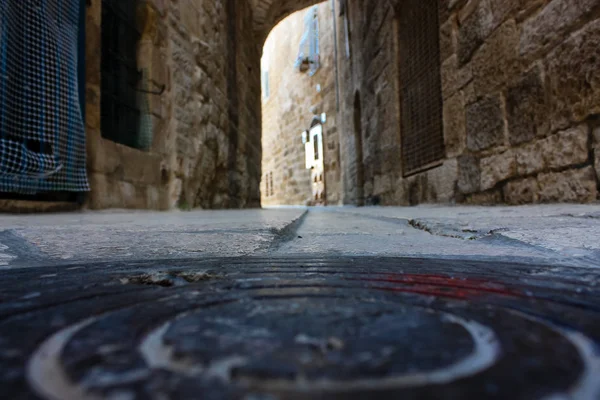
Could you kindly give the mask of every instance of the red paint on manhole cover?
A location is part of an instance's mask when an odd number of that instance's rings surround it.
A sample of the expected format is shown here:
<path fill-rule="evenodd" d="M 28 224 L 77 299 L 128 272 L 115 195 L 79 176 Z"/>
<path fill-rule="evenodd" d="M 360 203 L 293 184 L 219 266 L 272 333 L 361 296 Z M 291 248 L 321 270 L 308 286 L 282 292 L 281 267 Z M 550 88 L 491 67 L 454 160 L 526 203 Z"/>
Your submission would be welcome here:
<path fill-rule="evenodd" d="M 473 278 L 458 278 L 442 275 L 420 274 L 386 274 L 382 276 L 379 274 L 374 277 L 362 278 L 348 278 L 348 280 L 391 284 L 388 286 L 373 286 L 373 289 L 396 292 L 401 292 L 435 296 L 459 299 L 473 299 L 474 297 L 490 294 L 506 296 L 519 297 L 523 296 L 523 294 L 515 290 L 508 289 L 502 284 L 488 280 Z"/>

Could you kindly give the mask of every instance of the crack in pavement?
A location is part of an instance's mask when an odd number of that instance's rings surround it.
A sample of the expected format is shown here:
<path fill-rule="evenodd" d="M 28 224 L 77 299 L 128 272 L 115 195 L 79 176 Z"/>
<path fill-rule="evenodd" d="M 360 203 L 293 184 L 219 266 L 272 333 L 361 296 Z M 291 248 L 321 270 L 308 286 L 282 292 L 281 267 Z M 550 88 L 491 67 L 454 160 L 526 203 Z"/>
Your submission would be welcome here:
<path fill-rule="evenodd" d="M 395 217 L 376 216 L 359 213 L 342 211 L 338 213 L 364 219 L 386 222 L 409 227 L 421 232 L 425 232 L 433 236 L 466 241 L 470 241 L 507 248 L 508 247 L 524 250 L 528 250 L 549 255 L 557 262 L 561 264 L 583 267 L 600 267 L 600 251 L 594 253 L 587 251 L 583 254 L 576 256 L 555 250 L 539 245 L 505 235 L 504 232 L 510 232 L 510 228 L 502 227 L 491 229 L 470 229 L 466 224 L 464 229 L 459 226 L 462 221 L 456 221 L 456 225 L 449 223 L 414 218 L 414 219 Z"/>
<path fill-rule="evenodd" d="M 452 238 L 464 240 L 477 240 L 485 237 L 491 235 L 493 231 L 486 232 L 467 228 L 461 230 L 456 228 L 451 225 L 440 223 L 434 223 L 416 219 L 409 219 L 408 224 L 413 228 L 424 231 L 432 235 Z"/>
<path fill-rule="evenodd" d="M 255 253 L 268 252 L 272 252 L 277 250 L 284 244 L 297 238 L 297 234 L 298 230 L 306 218 L 310 211 L 307 208 L 300 216 L 289 223 L 282 228 L 271 228 L 269 232 L 275 236 L 270 243 L 258 249 Z"/>
<path fill-rule="evenodd" d="M 423 231 L 435 236 L 445 237 L 466 240 L 477 240 L 503 230 L 504 229 L 495 229 L 488 232 L 484 232 L 479 230 L 473 230 L 467 229 L 459 230 L 451 225 L 439 223 L 435 223 L 436 227 L 431 226 L 432 223 L 424 220 L 416 219 L 390 217 L 366 215 L 361 213 L 341 212 L 337 213 L 349 215 L 356 217 L 403 225 L 404 226 L 409 226 L 415 229 Z"/>

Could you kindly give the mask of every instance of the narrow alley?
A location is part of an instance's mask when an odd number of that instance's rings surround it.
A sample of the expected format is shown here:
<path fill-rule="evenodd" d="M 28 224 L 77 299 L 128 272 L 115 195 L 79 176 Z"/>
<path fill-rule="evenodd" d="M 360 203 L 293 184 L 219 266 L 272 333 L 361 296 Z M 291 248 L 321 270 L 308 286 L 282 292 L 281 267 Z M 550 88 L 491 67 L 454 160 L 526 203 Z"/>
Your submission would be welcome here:
<path fill-rule="evenodd" d="M 231 400 L 396 399 L 600 400 L 600 0 L 0 0 L 0 398 L 11 400 Z"/>

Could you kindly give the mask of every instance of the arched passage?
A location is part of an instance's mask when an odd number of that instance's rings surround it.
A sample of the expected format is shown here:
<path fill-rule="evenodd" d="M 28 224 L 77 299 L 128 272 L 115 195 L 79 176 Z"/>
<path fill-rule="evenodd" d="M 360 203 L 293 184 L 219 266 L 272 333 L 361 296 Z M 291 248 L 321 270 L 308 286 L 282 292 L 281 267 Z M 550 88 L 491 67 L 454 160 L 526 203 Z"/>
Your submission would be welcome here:
<path fill-rule="evenodd" d="M 334 13 L 332 1 L 326 1 L 299 11 L 282 20 L 270 33 L 265 43 L 261 62 L 262 72 L 262 167 L 261 200 L 263 206 L 280 205 L 335 205 L 340 203 L 341 178 L 339 156 L 339 137 L 336 102 L 337 84 L 335 77 L 336 64 L 334 55 L 335 39 Z"/>

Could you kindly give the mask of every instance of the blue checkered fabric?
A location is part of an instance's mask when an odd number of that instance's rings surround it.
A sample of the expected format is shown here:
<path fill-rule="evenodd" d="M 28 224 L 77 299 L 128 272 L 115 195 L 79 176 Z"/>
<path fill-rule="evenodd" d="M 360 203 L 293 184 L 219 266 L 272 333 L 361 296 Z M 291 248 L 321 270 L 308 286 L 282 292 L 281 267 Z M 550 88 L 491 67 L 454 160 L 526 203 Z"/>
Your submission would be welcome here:
<path fill-rule="evenodd" d="M 0 0 L 0 192 L 31 194 L 54 191 L 89 191 L 86 170 L 86 150 L 84 122 L 80 105 L 78 75 L 78 43 L 80 0 Z"/>

